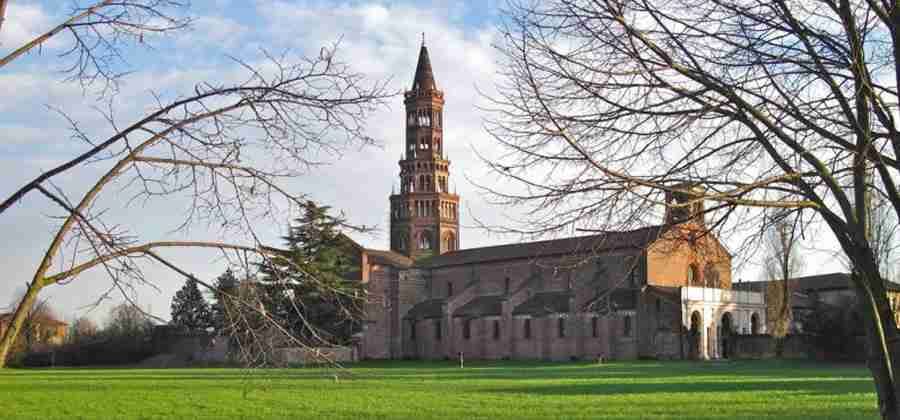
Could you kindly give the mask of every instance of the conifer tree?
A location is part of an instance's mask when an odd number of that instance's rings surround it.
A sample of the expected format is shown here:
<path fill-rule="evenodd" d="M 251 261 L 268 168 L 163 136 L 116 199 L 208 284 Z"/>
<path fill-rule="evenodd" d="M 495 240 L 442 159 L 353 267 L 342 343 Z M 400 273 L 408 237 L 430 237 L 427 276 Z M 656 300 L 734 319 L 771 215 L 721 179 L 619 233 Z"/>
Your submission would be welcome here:
<path fill-rule="evenodd" d="M 236 310 L 234 301 L 237 297 L 238 287 L 238 280 L 231 269 L 227 269 L 224 273 L 217 278 L 214 285 L 216 289 L 213 293 L 213 303 L 211 306 L 213 327 L 217 334 L 225 336 L 230 334 L 229 326 L 231 323 L 232 312 Z"/>
<path fill-rule="evenodd" d="M 352 279 L 352 273 L 359 269 L 358 262 L 353 260 L 353 244 L 338 231 L 344 222 L 341 218 L 329 215 L 329 206 L 319 206 L 312 202 L 307 202 L 303 209 L 303 215 L 290 226 L 288 235 L 284 237 L 287 247 L 283 255 L 260 267 L 261 281 L 266 294 L 268 313 L 287 326 L 294 337 L 309 345 L 343 344 L 349 341 L 358 324 L 365 291 L 360 282 Z"/>
<path fill-rule="evenodd" d="M 171 307 L 171 325 L 183 327 L 191 331 L 204 331 L 213 326 L 212 317 L 212 313 L 209 305 L 203 297 L 197 285 L 197 281 L 190 277 L 183 287 L 178 291 L 173 299 Z"/>

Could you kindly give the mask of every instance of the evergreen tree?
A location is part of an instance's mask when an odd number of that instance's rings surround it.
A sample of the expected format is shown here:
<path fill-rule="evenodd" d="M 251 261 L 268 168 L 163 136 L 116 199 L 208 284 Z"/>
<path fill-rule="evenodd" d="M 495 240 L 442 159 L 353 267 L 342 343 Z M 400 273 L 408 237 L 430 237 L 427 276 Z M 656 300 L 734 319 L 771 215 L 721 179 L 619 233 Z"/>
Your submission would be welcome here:
<path fill-rule="evenodd" d="M 173 299 L 171 307 L 171 312 L 172 318 L 170 324 L 182 327 L 192 331 L 202 330 L 204 331 L 213 326 L 211 309 L 198 288 L 196 280 L 189 278 L 186 282 L 182 289 L 178 291 Z"/>
<path fill-rule="evenodd" d="M 359 262 L 354 260 L 354 247 L 338 229 L 343 223 L 342 219 L 328 214 L 329 206 L 318 206 L 310 201 L 303 207 L 303 216 L 295 220 L 284 240 L 288 250 L 259 267 L 262 277 L 260 281 L 266 296 L 269 315 L 285 325 L 294 337 L 309 345 L 346 344 L 356 330 L 361 316 L 361 304 L 364 300 L 365 291 L 360 281 L 351 279 L 353 273 L 359 269 Z"/>
<path fill-rule="evenodd" d="M 233 313 L 237 308 L 235 308 L 238 291 L 238 280 L 231 269 L 227 269 L 224 273 L 217 278 L 214 283 L 216 290 L 213 291 L 213 303 L 211 306 L 213 327 L 217 334 L 225 336 L 230 336 L 229 327 Z"/>

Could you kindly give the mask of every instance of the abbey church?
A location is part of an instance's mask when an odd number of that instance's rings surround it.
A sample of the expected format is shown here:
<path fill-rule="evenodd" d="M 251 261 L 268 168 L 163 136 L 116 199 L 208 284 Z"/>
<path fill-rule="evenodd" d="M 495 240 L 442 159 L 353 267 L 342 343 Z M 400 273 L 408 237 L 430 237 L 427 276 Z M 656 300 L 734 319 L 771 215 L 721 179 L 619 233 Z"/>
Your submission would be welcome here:
<path fill-rule="evenodd" d="M 765 327 L 765 309 L 762 294 L 731 289 L 731 255 L 704 226 L 702 203 L 687 211 L 668 211 L 660 225 L 634 230 L 552 240 L 466 249 L 459 249 L 459 196 L 448 191 L 452 163 L 444 157 L 443 126 L 453 122 L 443 116 L 444 94 L 436 82 L 426 47 L 422 44 L 411 89 L 405 93 L 405 145 L 399 173 L 400 192 L 390 196 L 390 250 L 360 249 L 361 279 L 370 293 L 363 329 L 357 336 L 359 357 L 366 359 L 440 359 L 462 356 L 468 359 L 632 359 L 642 357 L 673 358 L 727 358 L 729 336 L 762 332 Z M 687 199 L 673 195 L 668 200 Z"/>

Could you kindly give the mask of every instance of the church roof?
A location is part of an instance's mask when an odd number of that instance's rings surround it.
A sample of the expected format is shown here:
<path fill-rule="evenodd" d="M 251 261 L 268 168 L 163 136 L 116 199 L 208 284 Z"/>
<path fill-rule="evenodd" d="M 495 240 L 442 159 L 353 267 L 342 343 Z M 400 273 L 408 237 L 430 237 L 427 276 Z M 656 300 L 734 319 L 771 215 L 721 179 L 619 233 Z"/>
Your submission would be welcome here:
<path fill-rule="evenodd" d="M 419 303 L 412 307 L 403 318 L 410 319 L 418 319 L 439 318 L 443 317 L 443 306 L 446 301 L 443 299 L 430 299 Z"/>
<path fill-rule="evenodd" d="M 491 295 L 489 296 L 478 296 L 473 299 L 455 311 L 453 315 L 455 317 L 469 317 L 492 316 L 498 316 L 502 314 L 502 302 L 505 297 L 498 295 Z"/>
<path fill-rule="evenodd" d="M 427 49 L 423 41 L 420 51 L 412 88 L 412 90 L 428 90 L 437 89 Z"/>
<path fill-rule="evenodd" d="M 568 313 L 570 310 L 569 299 L 572 295 L 571 291 L 540 292 L 535 294 L 518 306 L 513 311 L 513 315 L 521 315 L 542 316 L 555 313 Z"/>
<path fill-rule="evenodd" d="M 365 249 L 366 254 L 369 256 L 369 261 L 379 264 L 402 268 L 410 268 L 413 264 L 413 260 L 406 256 L 392 251 L 386 250 Z"/>
<path fill-rule="evenodd" d="M 662 231 L 662 226 L 655 226 L 636 230 L 620 232 L 607 232 L 595 235 L 522 243 L 457 250 L 417 261 L 418 266 L 429 268 L 506 260 L 591 253 L 598 254 L 617 249 L 630 248 L 642 249 L 657 239 Z"/>

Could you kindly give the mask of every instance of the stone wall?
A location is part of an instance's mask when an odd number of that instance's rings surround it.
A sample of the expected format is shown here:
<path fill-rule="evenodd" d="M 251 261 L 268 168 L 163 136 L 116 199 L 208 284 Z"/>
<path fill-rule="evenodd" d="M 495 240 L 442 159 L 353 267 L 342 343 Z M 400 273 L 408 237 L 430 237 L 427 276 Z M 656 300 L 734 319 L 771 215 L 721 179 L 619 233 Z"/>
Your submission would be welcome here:
<path fill-rule="evenodd" d="M 358 356 L 355 350 L 350 347 L 321 347 L 319 348 L 283 348 L 275 350 L 275 357 L 281 363 L 288 365 L 310 365 L 330 363 L 345 363 L 358 361 Z"/>

